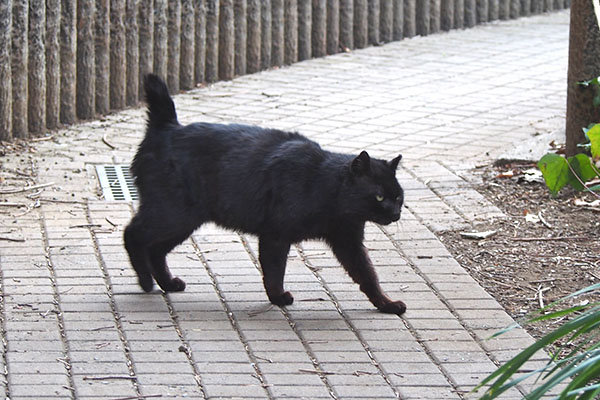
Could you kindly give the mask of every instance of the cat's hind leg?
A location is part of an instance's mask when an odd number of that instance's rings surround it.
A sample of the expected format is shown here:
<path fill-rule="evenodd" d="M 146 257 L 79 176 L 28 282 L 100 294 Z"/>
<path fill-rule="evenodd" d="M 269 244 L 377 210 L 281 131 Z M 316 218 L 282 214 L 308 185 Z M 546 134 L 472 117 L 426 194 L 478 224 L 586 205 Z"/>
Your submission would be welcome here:
<path fill-rule="evenodd" d="M 166 256 L 173 248 L 180 244 L 191 235 L 192 231 L 188 230 L 173 236 L 168 239 L 153 243 L 149 248 L 149 259 L 152 270 L 152 275 L 160 287 L 166 292 L 173 292 L 182 291 L 185 289 L 186 285 L 184 281 L 177 277 L 173 277 L 167 265 Z"/>
<path fill-rule="evenodd" d="M 285 306 L 293 303 L 293 297 L 290 292 L 284 290 L 283 284 L 286 266 L 288 252 L 291 244 L 271 237 L 261 236 L 259 239 L 259 259 L 263 274 L 263 281 L 267 295 L 271 303 L 280 306 Z"/>
<path fill-rule="evenodd" d="M 134 217 L 131 222 L 126 228 L 124 234 L 124 243 L 130 259 L 131 264 L 138 276 L 138 281 L 143 290 L 146 292 L 152 291 L 154 284 L 152 274 L 152 268 L 149 261 L 147 250 L 147 242 L 145 241 L 144 228 L 142 223 L 141 225 L 139 218 Z"/>

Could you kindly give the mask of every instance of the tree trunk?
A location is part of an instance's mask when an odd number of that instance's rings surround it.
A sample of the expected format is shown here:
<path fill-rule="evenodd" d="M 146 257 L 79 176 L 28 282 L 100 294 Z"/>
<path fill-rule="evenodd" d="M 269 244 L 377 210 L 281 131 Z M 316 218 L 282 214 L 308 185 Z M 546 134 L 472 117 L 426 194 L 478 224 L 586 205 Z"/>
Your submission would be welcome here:
<path fill-rule="evenodd" d="M 354 21 L 354 8 L 352 0 L 340 0 L 340 36 L 339 38 L 341 47 L 344 51 L 349 50 L 354 48 L 353 21 Z"/>
<path fill-rule="evenodd" d="M 285 7 L 284 16 L 285 20 L 284 27 L 284 64 L 291 64 L 298 61 L 298 5 L 297 0 L 285 0 Z"/>
<path fill-rule="evenodd" d="M 137 0 L 127 0 L 126 5 L 126 17 L 125 21 L 126 25 L 126 104 L 130 106 L 138 104 L 139 94 L 139 89 L 140 85 L 139 80 L 139 33 L 137 19 Z"/>
<path fill-rule="evenodd" d="M 469 28 L 475 26 L 477 22 L 477 13 L 476 0 L 464 0 L 464 27 Z"/>
<path fill-rule="evenodd" d="M 416 31 L 418 35 L 425 36 L 429 34 L 430 24 L 430 4 L 429 0 L 418 0 L 416 7 Z"/>
<path fill-rule="evenodd" d="M 269 69 L 271 66 L 271 57 L 272 35 L 272 6 L 270 0 L 262 0 L 261 3 L 261 69 Z"/>
<path fill-rule="evenodd" d="M 77 3 L 77 16 L 78 20 L 77 35 L 77 63 L 76 72 L 77 76 L 76 93 L 76 105 L 77 117 L 81 119 L 91 119 L 95 114 L 95 53 L 94 30 L 94 13 L 95 5 L 93 0 L 79 0 Z"/>
<path fill-rule="evenodd" d="M 569 50 L 569 57 L 567 85 L 566 147 L 567 156 L 573 155 L 579 152 L 577 144 L 585 142 L 585 138 L 582 129 L 592 123 L 600 123 L 600 114 L 599 109 L 593 106 L 594 88 L 581 86 L 576 83 L 600 76 L 600 32 L 591 1 L 574 1 L 571 6 L 570 17 Z"/>
<path fill-rule="evenodd" d="M 404 4 L 403 0 L 393 0 L 393 40 L 397 41 L 400 40 L 404 37 Z"/>
<path fill-rule="evenodd" d="M 430 0 L 430 24 L 429 33 L 436 33 L 440 31 L 441 27 L 441 4 L 440 0 Z"/>
<path fill-rule="evenodd" d="M 29 133 L 36 135 L 44 133 L 46 128 L 46 93 L 45 30 L 45 0 L 30 0 L 29 9 L 29 51 L 28 57 L 29 61 L 28 72 L 28 96 L 29 100 L 28 109 L 28 123 Z"/>
<path fill-rule="evenodd" d="M 28 74 L 28 0 L 13 0 L 12 21 L 12 64 L 11 68 L 12 72 L 12 120 L 13 136 L 19 138 L 26 138 L 28 135 L 27 112 L 28 100 L 28 90 L 27 86 Z"/>
<path fill-rule="evenodd" d="M 171 94 L 179 93 L 180 52 L 181 36 L 181 0 L 169 0 L 167 9 L 168 15 L 168 31 L 167 35 L 168 39 L 167 52 L 168 56 L 167 63 L 167 83 Z"/>
<path fill-rule="evenodd" d="M 339 52 L 339 24 L 340 20 L 339 7 L 339 0 L 328 0 L 327 9 L 327 54 L 334 54 Z"/>
<path fill-rule="evenodd" d="M 143 97 L 143 79 L 145 75 L 153 72 L 153 63 L 154 43 L 153 39 L 154 23 L 154 14 L 153 1 L 140 1 L 138 13 L 139 31 L 139 71 L 138 82 L 139 86 L 138 93 L 138 97 Z"/>
<path fill-rule="evenodd" d="M 313 28 L 312 33 L 312 52 L 314 57 L 321 57 L 326 55 L 326 21 L 327 23 L 326 14 L 326 0 L 312 0 L 312 24 Z"/>
<path fill-rule="evenodd" d="M 385 43 L 390 42 L 393 37 L 394 21 L 393 4 L 393 0 L 380 0 L 381 5 L 380 18 L 380 40 Z"/>
<path fill-rule="evenodd" d="M 195 23 L 195 27 L 194 29 L 195 35 L 194 39 L 195 43 L 195 64 L 194 68 L 195 82 L 198 83 L 204 82 L 205 78 L 206 54 L 206 9 L 204 1 L 194 1 Z"/>
<path fill-rule="evenodd" d="M 206 65 L 205 72 L 205 79 L 209 82 L 214 82 L 218 81 L 219 47 L 219 0 L 207 0 L 206 5 L 206 57 L 205 61 Z"/>
<path fill-rule="evenodd" d="M 451 30 L 454 26 L 454 18 L 455 0 L 445 0 L 447 1 L 442 1 L 441 6 L 441 20 L 440 24 L 441 24 L 440 28 L 445 31 Z"/>
<path fill-rule="evenodd" d="M 356 0 L 354 6 L 353 24 L 354 30 L 354 42 L 355 48 L 363 48 L 367 46 L 368 42 L 368 9 L 367 0 Z"/>
<path fill-rule="evenodd" d="M 417 34 L 416 21 L 416 0 L 404 0 L 404 37 L 409 38 L 414 36 Z"/>
<path fill-rule="evenodd" d="M 234 72 L 236 76 L 242 75 L 246 74 L 247 68 L 247 38 L 248 34 L 247 17 L 247 12 L 248 0 L 234 0 L 234 26 L 235 34 L 234 32 L 235 39 Z"/>
<path fill-rule="evenodd" d="M 101 115 L 107 115 L 110 109 L 110 35 L 109 0 L 96 0 L 95 37 L 95 104 L 96 112 Z"/>
<path fill-rule="evenodd" d="M 261 66 L 261 9 L 260 0 L 248 0 L 247 9 L 247 43 L 246 68 L 248 73 L 254 73 L 260 70 Z"/>
<path fill-rule="evenodd" d="M 271 48 L 271 66 L 279 66 L 283 65 L 284 59 L 284 43 L 285 39 L 284 24 L 284 0 L 271 0 L 272 8 L 271 6 L 272 13 L 271 28 L 272 26 L 271 41 L 272 39 Z"/>
<path fill-rule="evenodd" d="M 153 67 L 154 73 L 161 77 L 164 81 L 167 77 L 167 45 L 168 41 L 167 24 L 167 0 L 154 0 L 154 49 Z"/>
<path fill-rule="evenodd" d="M 235 46 L 234 39 L 234 19 L 233 0 L 220 0 L 219 31 L 219 78 L 222 80 L 231 80 L 234 76 L 234 59 L 235 61 L 234 50 Z"/>
<path fill-rule="evenodd" d="M 110 7 L 110 101 L 110 108 L 116 110 L 122 110 L 125 106 L 126 82 L 126 34 L 124 17 L 125 11 L 125 0 L 111 0 Z"/>
<path fill-rule="evenodd" d="M 303 60 L 310 59 L 312 55 L 312 2 L 301 0 L 298 4 L 298 59 Z"/>
<path fill-rule="evenodd" d="M 368 0 L 368 43 L 372 45 L 380 45 L 380 15 L 381 7 L 380 0 Z"/>

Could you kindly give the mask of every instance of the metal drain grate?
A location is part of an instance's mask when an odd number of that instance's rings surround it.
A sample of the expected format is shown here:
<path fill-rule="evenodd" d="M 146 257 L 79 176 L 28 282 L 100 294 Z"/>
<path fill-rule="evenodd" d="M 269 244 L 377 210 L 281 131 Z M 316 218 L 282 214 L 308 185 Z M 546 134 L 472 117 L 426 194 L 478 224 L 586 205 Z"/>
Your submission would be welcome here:
<path fill-rule="evenodd" d="M 138 195 L 133 178 L 130 173 L 128 165 L 97 165 L 96 170 L 103 193 L 105 199 L 112 201 L 132 201 L 138 199 Z"/>

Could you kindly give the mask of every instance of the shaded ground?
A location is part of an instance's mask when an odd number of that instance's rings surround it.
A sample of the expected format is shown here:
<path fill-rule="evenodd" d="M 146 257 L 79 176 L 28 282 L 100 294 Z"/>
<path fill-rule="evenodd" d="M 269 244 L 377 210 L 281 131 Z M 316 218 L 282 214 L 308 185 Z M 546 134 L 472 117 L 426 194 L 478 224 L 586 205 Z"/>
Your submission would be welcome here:
<path fill-rule="evenodd" d="M 566 188 L 556 198 L 552 198 L 544 184 L 538 181 L 527 182 L 536 164 L 524 162 L 497 162 L 492 166 L 487 166 L 471 171 L 482 180 L 476 189 L 504 211 L 508 218 L 477 227 L 476 232 L 497 231 L 486 239 L 466 239 L 457 231 L 443 233 L 442 240 L 455 257 L 484 288 L 516 319 L 573 292 L 600 281 L 600 204 L 590 202 L 599 199 L 590 193 L 578 193 Z M 555 321 L 551 323 L 543 323 L 527 328 L 534 337 L 540 337 L 561 322 Z M 572 300 L 571 305 L 594 299 L 578 298 Z"/>

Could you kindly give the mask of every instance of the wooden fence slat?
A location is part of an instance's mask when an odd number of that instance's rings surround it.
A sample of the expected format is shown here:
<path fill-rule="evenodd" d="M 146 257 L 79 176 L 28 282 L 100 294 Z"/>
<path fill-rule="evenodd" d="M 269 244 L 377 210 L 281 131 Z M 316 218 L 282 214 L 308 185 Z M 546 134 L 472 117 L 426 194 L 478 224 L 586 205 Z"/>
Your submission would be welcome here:
<path fill-rule="evenodd" d="M 59 43 L 60 21 L 60 0 L 46 0 L 46 44 L 45 42 L 46 60 L 46 125 L 48 129 L 56 129 L 59 125 L 60 103 L 60 80 L 56 78 L 60 76 L 60 47 Z M 0 66 L 2 65 L 2 61 L 0 61 Z"/>
<path fill-rule="evenodd" d="M 272 23 L 272 7 L 271 0 L 262 0 L 261 3 L 261 69 L 267 69 L 271 67 Z"/>
<path fill-rule="evenodd" d="M 488 0 L 476 0 L 476 23 L 484 23 L 488 21 L 489 15 L 489 11 Z"/>
<path fill-rule="evenodd" d="M 520 0 L 510 0 L 510 18 L 513 19 L 519 18 L 521 14 L 521 5 Z"/>
<path fill-rule="evenodd" d="M 154 34 L 153 43 L 154 47 L 153 72 L 165 80 L 167 77 L 168 66 L 167 53 L 168 38 L 167 25 L 167 0 L 154 0 Z"/>
<path fill-rule="evenodd" d="M 125 0 L 111 0 L 110 5 L 110 104 L 110 108 L 117 110 L 125 108 L 126 81 L 126 43 L 125 16 Z"/>
<path fill-rule="evenodd" d="M 126 105 L 131 106 L 138 103 L 140 82 L 139 81 L 139 29 L 137 21 L 137 0 L 126 0 L 125 22 L 126 32 Z"/>
<path fill-rule="evenodd" d="M 397 41 L 402 39 L 404 36 L 404 0 L 393 0 L 393 40 Z"/>
<path fill-rule="evenodd" d="M 284 0 L 271 0 L 271 10 L 272 14 L 271 25 L 272 29 L 271 38 L 271 66 L 279 66 L 283 65 L 284 59 L 284 42 L 285 38 L 284 25 Z"/>
<path fill-rule="evenodd" d="M 36 135 L 46 132 L 46 72 L 45 68 L 46 64 L 45 55 L 45 0 L 30 0 L 29 9 L 29 28 L 28 35 L 29 39 L 28 58 L 28 123 L 29 133 Z"/>
<path fill-rule="evenodd" d="M 205 79 L 209 82 L 217 82 L 219 75 L 219 15 L 220 9 L 219 0 L 206 0 L 206 38 Z"/>
<path fill-rule="evenodd" d="M 76 71 L 77 80 L 76 87 L 76 111 L 78 119 L 91 119 L 95 114 L 95 53 L 94 30 L 94 14 L 95 4 L 94 0 L 79 0 L 77 3 L 77 33 L 76 60 L 77 58 Z"/>
<path fill-rule="evenodd" d="M 206 37 L 207 31 L 205 1 L 194 1 L 195 25 L 195 30 L 194 28 L 195 36 L 194 35 L 195 47 L 194 54 L 195 60 L 194 71 L 195 83 L 201 83 L 205 81 L 206 55 Z"/>
<path fill-rule="evenodd" d="M 429 33 L 436 33 L 440 31 L 441 27 L 441 0 L 430 0 L 430 24 Z"/>
<path fill-rule="evenodd" d="M 355 48 L 363 48 L 367 46 L 368 42 L 368 9 L 367 0 L 355 0 L 354 7 L 353 23 L 354 31 L 354 42 Z"/>
<path fill-rule="evenodd" d="M 477 11 L 476 0 L 464 0 L 464 27 L 469 28 L 475 26 L 477 23 Z"/>
<path fill-rule="evenodd" d="M 298 4 L 298 59 L 303 60 L 310 59 L 312 55 L 312 2 L 310 1 L 301 0 Z"/>
<path fill-rule="evenodd" d="M 327 46 L 326 35 L 326 27 L 327 21 L 326 12 L 327 0 L 312 0 L 312 49 L 313 57 L 321 57 L 326 55 Z"/>
<path fill-rule="evenodd" d="M 440 26 L 441 30 L 448 31 L 454 27 L 454 16 L 455 0 L 443 0 L 441 3 L 441 17 Z"/>
<path fill-rule="evenodd" d="M 354 7 L 353 0 L 340 0 L 340 14 L 339 37 L 339 44 L 341 48 L 345 51 L 349 50 L 354 48 L 354 36 L 353 32 L 354 30 L 353 26 L 354 14 Z"/>
<path fill-rule="evenodd" d="M 463 29 L 465 25 L 465 13 L 464 9 L 465 5 L 465 1 L 463 0 L 454 0 L 454 15 L 453 28 L 456 29 Z"/>
<path fill-rule="evenodd" d="M 234 72 L 236 76 L 242 75 L 246 74 L 247 66 L 247 0 L 234 0 L 234 35 L 235 39 L 234 44 L 234 48 L 235 52 L 234 57 Z"/>
<path fill-rule="evenodd" d="M 540 14 L 543 10 L 543 4 L 544 0 L 531 0 L 531 13 L 534 15 Z"/>
<path fill-rule="evenodd" d="M 381 7 L 380 0 L 368 0 L 368 43 L 374 45 L 380 44 L 380 15 Z"/>
<path fill-rule="evenodd" d="M 0 140 L 8 140 L 12 138 L 12 94 L 11 57 L 11 42 L 12 18 L 12 10 L 11 3 L 7 2 L 0 2 L 0 82 L 3 82 L 0 85 Z"/>
<path fill-rule="evenodd" d="M 297 0 L 285 0 L 284 19 L 284 63 L 288 65 L 298 61 L 298 4 Z"/>
<path fill-rule="evenodd" d="M 499 19 L 502 20 L 508 20 L 510 17 L 510 0 L 500 0 L 499 3 Z"/>
<path fill-rule="evenodd" d="M 13 114 L 12 119 L 13 136 L 19 138 L 24 138 L 28 136 L 27 114 L 28 92 L 27 86 L 28 62 L 28 0 L 14 0 L 12 14 L 12 50 L 11 48 L 12 62 L 11 68 L 12 74 L 12 110 Z"/>
<path fill-rule="evenodd" d="M 181 0 L 168 0 L 167 14 L 168 22 L 167 21 L 168 30 L 167 35 L 168 39 L 167 46 L 167 84 L 171 93 L 178 93 L 179 91 L 180 54 L 181 34 Z"/>
<path fill-rule="evenodd" d="M 380 0 L 380 40 L 385 43 L 390 42 L 393 38 L 394 17 L 393 8 L 393 0 Z"/>
<path fill-rule="evenodd" d="M 494 21 L 499 19 L 499 0 L 489 0 L 488 7 L 488 20 L 490 21 Z"/>
<path fill-rule="evenodd" d="M 96 0 L 95 37 L 95 108 L 97 113 L 101 115 L 107 114 L 110 110 L 110 20 L 109 13 L 110 7 L 109 0 Z"/>
<path fill-rule="evenodd" d="M 429 35 L 430 19 L 430 0 L 418 0 L 416 7 L 416 30 L 417 34 L 424 36 Z"/>
<path fill-rule="evenodd" d="M 260 0 L 248 0 L 246 13 L 247 19 L 247 36 L 246 69 L 248 73 L 254 73 L 260 70 L 261 66 L 261 11 Z"/>
<path fill-rule="evenodd" d="M 413 37 L 417 34 L 416 21 L 416 0 L 404 0 L 404 37 L 408 38 Z"/>
<path fill-rule="evenodd" d="M 531 14 L 531 6 L 532 8 L 531 0 L 521 0 L 521 4 L 520 15 L 523 16 L 530 16 Z"/>
<path fill-rule="evenodd" d="M 75 19 L 76 7 L 75 0 L 62 0 L 61 7 L 61 26 L 59 44 L 60 42 L 60 79 L 61 83 L 60 94 L 61 98 L 60 115 L 60 121 L 65 124 L 70 124 L 76 121 L 76 116 L 75 102 L 76 98 L 76 66 L 75 62 L 76 56 L 76 23 Z"/>
<path fill-rule="evenodd" d="M 139 1 L 138 18 L 139 52 L 138 98 L 142 98 L 144 95 L 143 87 L 144 77 L 146 74 L 154 72 L 153 62 L 154 44 L 154 12 L 153 1 Z"/>
<path fill-rule="evenodd" d="M 233 78 L 234 74 L 234 62 L 235 58 L 234 53 L 234 34 L 234 21 L 233 0 L 220 0 L 219 21 L 219 65 L 219 78 L 222 80 L 229 80 Z"/>
<path fill-rule="evenodd" d="M 195 71 L 194 72 L 195 52 L 195 13 L 193 0 L 182 0 L 181 17 L 181 36 L 180 41 L 181 45 L 180 62 L 180 87 L 184 90 L 188 90 L 194 87 Z"/>
<path fill-rule="evenodd" d="M 326 35 L 327 47 L 327 54 L 335 54 L 339 52 L 339 25 L 340 19 L 339 0 L 327 0 L 327 31 Z"/>
<path fill-rule="evenodd" d="M 545 0 L 544 2 L 544 6 L 543 11 L 546 12 L 551 11 L 555 8 L 554 1 L 555 0 Z"/>

